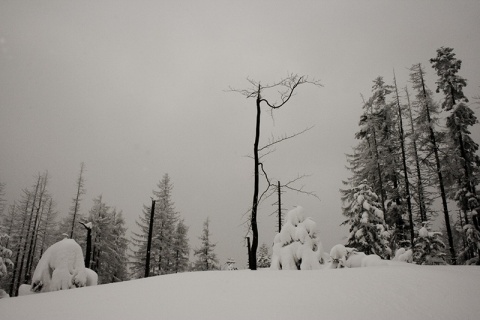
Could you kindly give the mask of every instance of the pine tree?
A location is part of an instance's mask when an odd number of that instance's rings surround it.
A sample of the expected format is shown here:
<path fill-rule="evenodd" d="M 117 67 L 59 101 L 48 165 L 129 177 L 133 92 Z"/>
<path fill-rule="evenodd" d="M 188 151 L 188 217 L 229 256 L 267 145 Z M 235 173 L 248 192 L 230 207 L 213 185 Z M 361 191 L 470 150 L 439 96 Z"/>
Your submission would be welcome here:
<path fill-rule="evenodd" d="M 209 226 L 210 221 L 208 216 L 204 223 L 203 228 L 202 234 L 199 238 L 201 241 L 201 247 L 194 250 L 194 254 L 197 258 L 194 265 L 194 270 L 199 271 L 203 271 L 214 270 L 218 269 L 218 261 L 216 255 L 214 251 L 216 244 L 212 243 L 210 238 L 211 236 Z"/>
<path fill-rule="evenodd" d="M 260 246 L 257 261 L 257 266 L 260 268 L 270 268 L 271 263 L 271 259 L 267 245 L 264 243 Z"/>
<path fill-rule="evenodd" d="M 121 212 L 117 212 L 116 209 L 112 209 L 104 203 L 101 196 L 94 199 L 94 204 L 89 213 L 88 220 L 92 225 L 92 243 L 91 262 L 90 266 L 98 275 L 98 281 L 102 284 L 127 280 L 126 266 L 127 260 L 127 252 L 128 242 L 125 236 L 126 231 L 124 219 Z"/>
<path fill-rule="evenodd" d="M 466 79 L 458 75 L 462 61 L 456 58 L 452 48 L 441 47 L 437 52 L 437 56 L 429 61 L 439 77 L 437 81 L 437 92 L 443 91 L 445 98 L 442 104 L 442 108 L 450 112 L 446 120 L 446 125 L 448 129 L 448 135 L 451 142 L 448 154 L 450 163 L 455 162 L 457 168 L 461 168 L 461 171 L 456 170 L 451 172 L 455 176 L 451 181 L 456 183 L 454 195 L 460 208 L 464 213 L 465 223 L 469 225 L 468 212 L 480 206 L 480 198 L 476 191 L 478 182 L 480 159 L 476 153 L 478 151 L 479 145 L 471 139 L 469 128 L 478 123 L 475 113 L 471 110 L 467 104 L 468 100 L 464 94 L 463 89 L 467 84 Z M 479 229 L 478 223 L 474 221 Z M 461 172 L 460 176 L 457 174 Z"/>
<path fill-rule="evenodd" d="M 347 240 L 347 246 L 354 248 L 367 254 L 376 254 L 383 258 L 391 257 L 392 253 L 388 243 L 390 235 L 390 233 L 384 219 L 384 214 L 378 201 L 378 197 L 373 191 L 365 179 L 362 183 L 348 190 L 342 198 L 342 201 L 346 204 L 343 208 L 343 213 L 348 219 L 341 224 L 343 225 L 347 224 L 350 226 L 349 233 Z"/>
<path fill-rule="evenodd" d="M 425 225 L 418 231 L 418 236 L 415 241 L 414 246 L 414 259 L 417 264 L 424 265 L 446 265 L 445 258 L 446 254 L 444 253 L 446 246 L 441 240 L 441 232 L 429 232 Z"/>
<path fill-rule="evenodd" d="M 190 249 L 188 241 L 188 228 L 185 224 L 183 219 L 180 219 L 177 224 L 173 241 L 174 248 L 175 252 L 174 267 L 174 273 L 184 272 L 188 270 L 189 264 L 189 257 Z"/>
<path fill-rule="evenodd" d="M 157 198 L 153 237 L 152 248 L 152 255 L 157 259 L 152 259 L 156 265 L 156 270 L 153 274 L 167 274 L 174 273 L 175 271 L 176 249 L 174 245 L 174 241 L 175 227 L 178 221 L 178 214 L 175 210 L 172 195 L 173 186 L 171 182 L 168 174 L 165 174 L 157 186 L 159 190 L 153 192 Z"/>
<path fill-rule="evenodd" d="M 182 267 L 183 263 L 183 259 L 177 260 L 177 249 L 175 241 L 175 232 L 178 226 L 179 220 L 179 213 L 175 211 L 174 203 L 172 199 L 173 186 L 170 179 L 169 175 L 165 174 L 157 185 L 158 189 L 153 191 L 156 201 L 154 216 L 154 223 L 152 233 L 152 245 L 150 255 L 150 275 L 156 275 L 173 273 L 178 272 Z M 131 270 L 133 278 L 141 278 L 145 276 L 146 257 L 151 207 L 144 205 L 142 213 L 136 223 L 139 228 L 139 232 L 134 232 L 132 240 L 135 247 L 133 251 L 131 266 Z M 182 251 L 187 249 L 184 248 L 179 251 L 180 256 Z"/>

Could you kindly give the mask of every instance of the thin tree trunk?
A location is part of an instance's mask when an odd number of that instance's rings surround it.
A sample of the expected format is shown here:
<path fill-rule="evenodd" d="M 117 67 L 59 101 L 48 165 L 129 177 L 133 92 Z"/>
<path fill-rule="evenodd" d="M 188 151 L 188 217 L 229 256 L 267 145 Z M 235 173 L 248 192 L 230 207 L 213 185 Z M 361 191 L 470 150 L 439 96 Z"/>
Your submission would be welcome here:
<path fill-rule="evenodd" d="M 21 245 L 23 240 L 23 236 L 25 228 L 25 226 L 28 214 L 28 210 L 30 198 L 31 197 L 30 193 L 27 193 L 27 202 L 25 206 L 25 211 L 23 215 L 22 227 L 21 229 L 16 256 L 15 259 L 13 272 L 12 276 L 12 280 L 10 285 L 9 294 L 11 296 L 16 296 L 16 286 L 15 288 L 16 280 L 16 274 L 18 269 L 18 265 L 21 251 Z"/>
<path fill-rule="evenodd" d="M 376 131 L 373 125 L 371 128 L 373 132 L 373 136 L 374 148 L 377 166 L 377 172 L 379 180 L 380 193 L 382 204 L 382 209 L 385 214 L 386 214 L 385 201 L 385 192 L 383 186 L 383 180 L 379 154 L 378 149 L 376 135 Z"/>
<path fill-rule="evenodd" d="M 151 246 L 153 231 L 154 216 L 155 208 L 155 200 L 152 199 L 151 212 L 150 216 L 149 229 L 148 237 L 147 242 L 146 264 L 145 267 L 145 273 L 144 277 L 146 278 L 149 277 L 150 269 L 150 256 Z"/>
<path fill-rule="evenodd" d="M 251 217 L 252 239 L 252 245 L 250 250 L 249 261 L 249 267 L 252 271 L 257 269 L 256 262 L 256 253 L 258 245 L 258 238 L 257 215 L 258 202 L 259 184 L 259 168 L 260 164 L 259 159 L 259 154 L 258 147 L 259 149 L 260 130 L 261 108 L 260 104 L 261 100 L 260 90 L 260 86 L 259 84 L 258 89 L 256 104 L 257 111 L 256 118 L 256 132 L 254 144 L 254 190 L 252 208 Z"/>
<path fill-rule="evenodd" d="M 44 200 L 44 196 L 46 188 L 48 176 L 46 173 L 43 179 L 41 188 L 40 193 L 38 206 L 36 211 L 35 218 L 32 231 L 32 235 L 30 240 L 30 244 L 29 251 L 27 257 L 27 262 L 25 270 L 25 280 L 26 282 L 30 281 L 30 275 L 31 263 L 32 261 L 34 244 L 37 232 L 36 228 L 37 226 L 38 219 L 40 215 L 40 211 L 41 207 L 43 213 L 43 209 L 44 203 L 41 202 Z"/>
<path fill-rule="evenodd" d="M 399 100 L 398 90 L 395 75 L 394 78 L 394 82 L 398 108 L 399 118 L 400 140 L 401 145 L 402 161 L 404 174 L 407 203 L 407 207 L 409 216 L 410 230 L 411 246 L 413 250 L 414 236 L 414 227 L 411 200 L 409 185 L 408 174 L 406 160 L 405 148 L 404 141 L 404 134 L 403 125 L 402 112 Z"/>
<path fill-rule="evenodd" d="M 426 208 L 423 189 L 423 182 L 421 174 L 419 157 L 418 156 L 418 151 L 416 142 L 416 138 L 414 125 L 413 118 L 409 96 L 408 90 L 406 87 L 405 89 L 407 97 L 409 114 L 411 127 L 413 147 L 414 151 L 414 157 L 416 166 L 417 178 L 417 191 L 419 199 L 419 203 L 420 215 L 421 221 L 423 222 L 427 221 Z"/>
<path fill-rule="evenodd" d="M 430 139 L 434 152 L 439 182 L 439 186 L 441 194 L 445 222 L 449 244 L 450 248 L 449 248 L 453 265 L 457 264 L 456 263 L 456 255 L 454 247 L 453 238 L 451 227 L 450 220 L 447 203 L 446 194 L 444 186 L 442 171 L 441 165 L 438 153 L 438 147 L 436 141 L 435 135 L 433 129 L 433 125 L 430 114 L 428 103 L 427 95 L 424 82 L 423 75 L 420 64 L 419 65 L 419 70 L 424 98 L 425 102 L 425 106 L 429 127 L 430 135 Z"/>
<path fill-rule="evenodd" d="M 281 232 L 282 220 L 282 215 L 281 198 L 281 187 L 280 182 L 279 180 L 277 185 L 278 199 L 278 230 L 279 234 Z"/>
<path fill-rule="evenodd" d="M 29 220 L 28 227 L 27 226 L 25 241 L 22 253 L 22 257 L 20 261 L 20 265 L 17 284 L 18 282 L 18 284 L 22 283 L 23 269 L 24 262 L 25 258 L 25 254 L 27 250 L 28 241 L 30 238 L 30 232 L 35 205 L 36 200 L 39 186 L 40 184 L 41 176 L 39 175 L 32 204 Z"/>
<path fill-rule="evenodd" d="M 83 182 L 83 178 L 84 164 L 82 161 L 80 170 L 79 177 L 77 181 L 77 191 L 75 200 L 73 216 L 72 221 L 72 225 L 71 229 L 70 238 L 73 239 L 76 217 L 79 206 L 80 196 L 82 194 Z"/>

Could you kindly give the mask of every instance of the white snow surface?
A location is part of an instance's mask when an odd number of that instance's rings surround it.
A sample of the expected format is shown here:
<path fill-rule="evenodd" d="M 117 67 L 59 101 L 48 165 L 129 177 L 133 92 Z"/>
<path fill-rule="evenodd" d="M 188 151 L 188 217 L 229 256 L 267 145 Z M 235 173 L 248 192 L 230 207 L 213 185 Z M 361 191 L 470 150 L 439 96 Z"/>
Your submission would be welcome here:
<path fill-rule="evenodd" d="M 390 261 L 388 266 L 364 268 L 293 271 L 218 271 L 196 272 L 161 276 L 119 283 L 37 294 L 0 300 L 0 316 L 2 320 L 81 319 L 143 319 L 277 319 L 393 319 L 477 319 L 480 312 L 478 279 L 480 279 L 480 268 L 476 266 L 422 266 Z"/>

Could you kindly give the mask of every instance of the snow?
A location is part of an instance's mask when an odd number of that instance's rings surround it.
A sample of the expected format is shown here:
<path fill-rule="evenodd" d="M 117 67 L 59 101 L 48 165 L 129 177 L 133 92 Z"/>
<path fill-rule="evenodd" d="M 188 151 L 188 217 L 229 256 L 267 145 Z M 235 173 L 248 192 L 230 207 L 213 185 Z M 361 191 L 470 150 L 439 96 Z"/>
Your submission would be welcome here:
<path fill-rule="evenodd" d="M 86 285 L 87 277 L 84 265 L 82 249 L 73 239 L 64 239 L 49 247 L 43 254 L 35 269 L 32 280 L 32 290 L 39 292 L 44 292 L 69 289 L 73 287 L 82 287 Z"/>
<path fill-rule="evenodd" d="M 419 237 L 425 238 L 428 237 L 428 230 L 424 227 L 422 227 L 419 231 Z"/>
<path fill-rule="evenodd" d="M 300 206 L 298 206 L 288 212 L 286 216 L 286 222 L 282 227 L 280 233 L 274 237 L 273 253 L 271 261 L 271 268 L 274 270 L 305 270 L 320 269 L 326 258 L 323 251 L 323 247 L 317 235 L 317 230 L 316 223 L 310 218 L 304 218 L 304 209 Z"/>
<path fill-rule="evenodd" d="M 176 274 L 112 284 L 10 298 L 0 299 L 1 320 L 80 319 L 100 319 L 104 320 L 133 319 L 262 319 L 386 319 L 478 319 L 480 308 L 478 303 L 480 270 L 477 266 L 421 266 L 389 261 L 389 265 L 370 268 L 351 268 L 302 271 L 213 271 Z"/>

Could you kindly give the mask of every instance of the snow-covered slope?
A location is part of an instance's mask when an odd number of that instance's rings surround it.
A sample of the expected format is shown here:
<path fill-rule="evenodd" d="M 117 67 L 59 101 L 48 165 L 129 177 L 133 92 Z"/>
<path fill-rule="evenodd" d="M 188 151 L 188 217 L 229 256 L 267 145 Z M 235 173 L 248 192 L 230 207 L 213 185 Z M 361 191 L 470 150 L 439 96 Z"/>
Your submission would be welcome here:
<path fill-rule="evenodd" d="M 394 265 L 380 267 L 299 271 L 220 271 L 188 273 L 155 277 L 121 283 L 53 292 L 0 300 L 0 320 L 21 319 L 103 319 L 276 319 L 459 319 L 478 319 L 480 312 L 479 294 L 480 267 L 471 266 L 420 266 L 398 263 Z"/>

